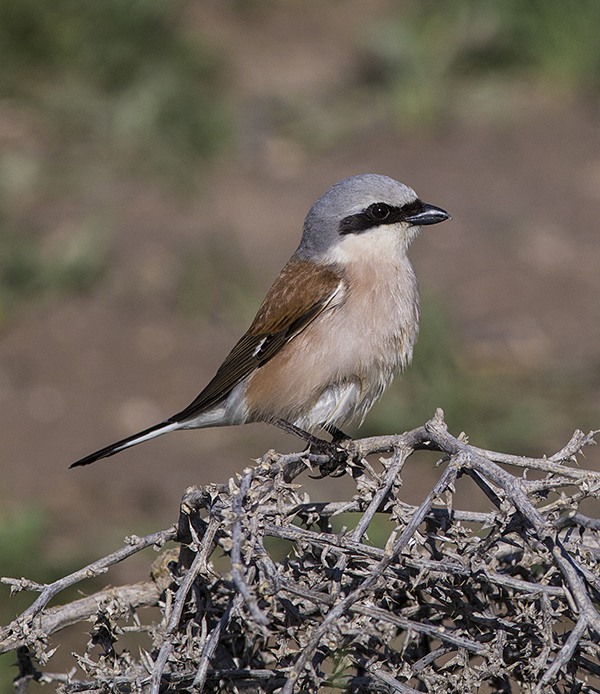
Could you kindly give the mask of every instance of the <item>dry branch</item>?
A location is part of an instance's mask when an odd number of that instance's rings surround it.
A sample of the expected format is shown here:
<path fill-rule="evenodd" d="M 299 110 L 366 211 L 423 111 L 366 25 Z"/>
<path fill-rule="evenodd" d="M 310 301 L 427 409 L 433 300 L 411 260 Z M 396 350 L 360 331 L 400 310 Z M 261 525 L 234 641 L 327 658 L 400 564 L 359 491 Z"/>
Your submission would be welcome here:
<path fill-rule="evenodd" d="M 594 443 L 593 434 L 576 433 L 564 449 L 549 458 L 524 458 L 476 448 L 448 433 L 440 410 L 428 424 L 402 435 L 343 442 L 344 451 L 331 460 L 322 455 L 269 453 L 227 485 L 192 486 L 184 495 L 177 525 L 158 534 L 130 540 L 123 549 L 45 587 L 23 579 L 2 579 L 16 590 L 38 591 L 41 595 L 15 622 L 0 630 L 0 652 L 18 649 L 21 674 L 16 688 L 23 693 L 30 679 L 56 681 L 60 692 L 165 692 L 170 689 L 212 692 L 316 692 L 327 686 L 350 692 L 478 692 L 482 686 L 491 692 L 600 692 L 600 563 L 599 520 L 580 513 L 578 507 L 582 500 L 600 496 L 600 473 L 570 466 L 584 447 Z M 148 546 L 160 547 L 168 541 L 178 542 L 178 549 L 165 551 L 153 566 L 151 582 L 108 589 L 59 607 L 46 608 L 52 596 Z M 49 636 L 66 626 L 87 619 L 95 624 L 85 653 L 76 657 L 80 676 L 41 674 L 32 663 L 47 664 Z M 417 508 L 400 499 L 402 468 L 418 448 L 441 452 L 445 466 L 436 485 Z M 356 481 L 356 494 L 346 502 L 312 503 L 293 480 L 311 465 L 326 473 L 344 470 Z M 491 502 L 490 512 L 454 509 L 453 494 L 463 475 L 469 475 Z M 150 645 L 137 656 L 117 648 L 122 632 L 146 632 Z M 379 516 L 392 521 L 394 528 L 383 547 L 371 545 L 367 533 Z M 352 531 L 332 532 L 331 518 L 351 511 L 362 515 Z M 274 560 L 267 537 L 292 543 L 293 549 L 283 561 Z M 158 623 L 141 623 L 141 607 L 159 605 L 162 617 Z M 220 552 L 229 559 L 229 571 L 217 572 L 211 560 Z M 367 457 L 373 454 L 388 454 L 379 467 Z M 528 469 L 545 473 L 543 479 L 527 480 Z"/>

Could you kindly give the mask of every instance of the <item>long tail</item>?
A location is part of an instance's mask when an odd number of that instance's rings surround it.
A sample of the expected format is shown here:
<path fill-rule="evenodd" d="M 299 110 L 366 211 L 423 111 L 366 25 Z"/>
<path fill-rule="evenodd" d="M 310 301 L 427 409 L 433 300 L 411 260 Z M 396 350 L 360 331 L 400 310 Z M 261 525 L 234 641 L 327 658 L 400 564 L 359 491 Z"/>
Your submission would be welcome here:
<path fill-rule="evenodd" d="M 69 469 L 79 466 L 85 466 L 103 458 L 109 457 L 119 452 L 124 449 L 182 427 L 180 423 L 167 420 L 99 450 L 77 461 L 71 465 Z"/>

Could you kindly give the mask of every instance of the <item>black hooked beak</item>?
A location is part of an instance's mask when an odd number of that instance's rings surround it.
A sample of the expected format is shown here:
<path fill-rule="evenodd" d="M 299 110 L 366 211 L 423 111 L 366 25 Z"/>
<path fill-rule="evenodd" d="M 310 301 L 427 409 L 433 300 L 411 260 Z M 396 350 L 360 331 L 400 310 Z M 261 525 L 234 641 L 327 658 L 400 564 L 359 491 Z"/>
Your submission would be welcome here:
<path fill-rule="evenodd" d="M 430 225 L 445 221 L 445 220 L 452 219 L 451 215 L 444 210 L 436 206 L 429 204 L 420 201 L 420 205 L 416 212 L 406 217 L 404 221 L 409 223 L 412 226 L 417 226 Z"/>

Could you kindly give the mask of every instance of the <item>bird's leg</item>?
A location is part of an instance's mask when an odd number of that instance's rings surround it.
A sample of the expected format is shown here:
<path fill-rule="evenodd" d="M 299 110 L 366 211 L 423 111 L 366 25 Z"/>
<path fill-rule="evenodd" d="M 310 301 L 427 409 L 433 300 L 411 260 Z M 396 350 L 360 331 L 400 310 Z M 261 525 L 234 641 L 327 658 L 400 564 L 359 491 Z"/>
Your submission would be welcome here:
<path fill-rule="evenodd" d="M 320 477 L 324 477 L 333 473 L 344 463 L 347 458 L 347 452 L 339 448 L 336 444 L 337 438 L 335 434 L 330 431 L 335 440 L 328 442 L 315 436 L 291 423 L 282 419 L 275 419 L 270 422 L 279 428 L 300 438 L 309 444 L 309 449 L 317 453 L 329 456 L 330 460 L 326 463 L 320 465 Z M 334 427 L 334 429 L 345 437 L 342 432 Z"/>
<path fill-rule="evenodd" d="M 330 445 L 328 442 L 315 436 L 291 423 L 286 420 L 280 419 L 274 419 L 271 423 L 281 429 L 300 438 L 306 442 L 311 446 L 313 446 L 318 449 L 321 449 Z"/>
<path fill-rule="evenodd" d="M 338 428 L 331 424 L 323 424 L 322 426 L 332 437 L 332 443 L 336 443 L 347 440 L 351 440 L 351 437 L 344 432 Z"/>

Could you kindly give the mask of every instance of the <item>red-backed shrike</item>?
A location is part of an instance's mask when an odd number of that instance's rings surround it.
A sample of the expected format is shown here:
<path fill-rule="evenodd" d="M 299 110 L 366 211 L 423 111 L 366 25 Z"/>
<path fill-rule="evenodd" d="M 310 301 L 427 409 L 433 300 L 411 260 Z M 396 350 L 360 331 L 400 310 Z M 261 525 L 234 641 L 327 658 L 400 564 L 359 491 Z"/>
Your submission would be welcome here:
<path fill-rule="evenodd" d="M 423 225 L 435 224 L 451 217 L 446 211 L 421 201 L 412 189 L 386 176 L 367 174 L 340 180 L 313 205 L 306 218 L 300 245 L 273 284 L 246 334 L 240 339 L 207 386 L 188 407 L 163 422 L 82 458 L 70 467 L 86 465 L 144 441 L 174 430 L 241 424 L 260 421 L 271 423 L 300 435 L 318 427 L 329 431 L 335 440 L 344 436 L 338 428 L 354 418 L 363 418 L 397 372 L 410 362 L 419 324 L 418 288 L 414 270 L 405 253 Z"/>

